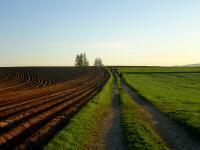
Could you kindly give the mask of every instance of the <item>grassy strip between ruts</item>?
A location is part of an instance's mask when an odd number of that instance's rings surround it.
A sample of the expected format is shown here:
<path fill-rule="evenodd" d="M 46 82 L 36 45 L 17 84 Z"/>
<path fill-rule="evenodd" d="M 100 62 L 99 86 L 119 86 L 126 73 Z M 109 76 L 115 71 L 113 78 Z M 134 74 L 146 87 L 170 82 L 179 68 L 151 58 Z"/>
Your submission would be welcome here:
<path fill-rule="evenodd" d="M 113 79 L 112 74 L 109 80 L 100 93 L 95 97 L 82 109 L 80 111 L 74 118 L 72 118 L 68 125 L 52 139 L 44 149 L 45 150 L 53 150 L 57 149 L 62 150 L 83 150 L 90 140 L 90 138 L 98 125 L 101 121 L 104 116 L 112 105 L 112 91 Z"/>
<path fill-rule="evenodd" d="M 165 150 L 169 149 L 164 141 L 160 136 L 158 132 L 154 129 L 147 116 L 143 109 L 135 102 L 125 90 L 121 89 L 120 91 L 122 120 L 122 124 L 124 135 L 128 149 L 133 150 L 135 149 L 138 150 Z"/>

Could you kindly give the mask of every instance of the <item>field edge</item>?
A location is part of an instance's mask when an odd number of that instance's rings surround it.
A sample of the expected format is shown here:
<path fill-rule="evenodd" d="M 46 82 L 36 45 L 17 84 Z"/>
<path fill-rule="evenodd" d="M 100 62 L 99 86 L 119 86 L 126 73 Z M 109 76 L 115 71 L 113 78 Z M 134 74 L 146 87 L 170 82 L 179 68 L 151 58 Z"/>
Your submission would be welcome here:
<path fill-rule="evenodd" d="M 110 108 L 112 105 L 112 93 L 113 77 L 110 73 L 110 78 L 100 93 L 89 101 L 86 106 L 82 108 L 78 114 L 73 118 L 71 120 L 67 126 L 62 130 L 52 139 L 50 141 L 44 148 L 44 150 L 51 150 L 58 149 L 62 150 L 71 149 L 84 150 L 87 145 L 90 141 L 90 139 L 93 133 L 100 122 L 106 113 L 108 113 Z"/>

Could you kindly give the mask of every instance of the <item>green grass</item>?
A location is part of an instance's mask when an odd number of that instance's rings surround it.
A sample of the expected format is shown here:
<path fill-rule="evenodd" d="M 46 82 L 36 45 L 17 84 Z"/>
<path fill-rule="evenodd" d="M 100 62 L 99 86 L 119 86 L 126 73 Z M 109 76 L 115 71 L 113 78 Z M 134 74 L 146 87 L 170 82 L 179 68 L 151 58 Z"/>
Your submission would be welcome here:
<path fill-rule="evenodd" d="M 184 72 L 182 73 L 186 72 L 184 73 L 191 72 L 195 72 L 200 73 L 200 67 L 119 67 L 119 70 L 124 73 L 128 74 L 137 73 L 139 74 L 144 73 L 174 73 L 172 72 L 176 73 L 180 73 Z"/>
<path fill-rule="evenodd" d="M 163 112 L 167 114 L 169 117 L 175 121 L 193 136 L 200 142 L 200 84 L 200 73 L 195 72 L 200 68 L 189 68 L 191 73 L 168 73 L 173 69 L 169 68 L 169 71 L 165 70 L 167 72 L 155 73 L 150 74 L 143 71 L 145 70 L 141 70 L 140 74 L 133 74 L 135 73 L 129 74 L 124 74 L 125 81 L 134 89 L 140 94 L 147 100 L 151 102 L 156 106 Z M 184 72 L 185 68 L 180 69 L 180 68 L 176 69 L 180 72 Z M 135 70 L 133 69 L 139 70 L 136 68 L 130 68 L 130 70 Z M 155 70 L 155 68 L 151 69 L 155 72 L 160 72 Z M 150 72 L 151 68 L 148 68 Z M 121 69 L 123 72 L 123 67 Z M 127 70 L 124 71 L 126 73 Z M 191 72 L 194 71 L 195 73 Z M 176 70 L 173 71 L 176 72 Z"/>
<path fill-rule="evenodd" d="M 119 90 L 122 89 L 122 86 L 120 78 L 119 79 L 118 75 L 115 75 L 117 82 L 117 86 Z"/>
<path fill-rule="evenodd" d="M 121 101 L 122 121 L 122 125 L 127 146 L 129 150 L 167 150 L 166 144 L 155 129 L 154 129 L 145 115 L 144 110 L 142 110 L 140 106 L 133 100 L 127 92 L 121 89 L 120 92 Z"/>
<path fill-rule="evenodd" d="M 44 149 L 45 150 L 53 150 L 57 149 L 62 150 L 81 150 L 85 149 L 85 145 L 86 147 L 89 141 L 90 143 L 90 139 L 93 133 L 96 129 L 98 125 L 101 121 L 105 114 L 109 112 L 111 105 L 112 107 L 112 92 L 113 78 L 111 75 L 111 77 L 100 93 L 89 102 L 88 103 L 73 119 L 71 119 L 70 123 L 52 139 Z"/>

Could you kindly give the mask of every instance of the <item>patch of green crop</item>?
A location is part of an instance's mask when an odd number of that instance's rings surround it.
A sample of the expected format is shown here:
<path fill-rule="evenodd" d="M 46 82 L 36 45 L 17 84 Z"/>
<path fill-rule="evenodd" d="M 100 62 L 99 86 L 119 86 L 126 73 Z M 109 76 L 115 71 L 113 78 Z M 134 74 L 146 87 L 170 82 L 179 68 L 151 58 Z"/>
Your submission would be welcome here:
<path fill-rule="evenodd" d="M 122 90 L 120 90 L 121 103 L 122 123 L 123 130 L 126 143 L 129 150 L 167 150 L 168 148 L 166 144 L 157 131 L 154 129 L 145 115 L 144 111 L 141 108 L 130 96 L 126 91 Z"/>
<path fill-rule="evenodd" d="M 45 150 L 53 150 L 57 149 L 62 150 L 83 150 L 90 140 L 90 138 L 98 125 L 104 116 L 109 110 L 112 106 L 112 92 L 113 78 L 111 75 L 111 77 L 100 93 L 95 97 L 82 109 L 80 111 L 75 117 L 71 119 L 70 123 L 52 139 L 44 149 Z"/>
<path fill-rule="evenodd" d="M 149 74 L 154 73 L 192 73 L 190 72 L 196 73 L 200 73 L 200 67 L 118 67 L 119 71 L 124 73 L 125 74 L 129 74 L 136 73 L 134 74 L 139 73 L 137 74 L 145 73 Z"/>
<path fill-rule="evenodd" d="M 128 74 L 124 74 L 124 78 L 128 85 L 134 89 L 147 100 L 151 102 L 156 106 L 163 112 L 167 114 L 170 118 L 177 122 L 181 126 L 182 126 L 193 136 L 198 140 L 200 137 L 200 73 L 164 73 L 166 72 L 149 74 L 147 73 L 141 72 L 141 74 L 134 74 L 136 73 Z M 190 70 L 195 69 L 194 67 Z"/>

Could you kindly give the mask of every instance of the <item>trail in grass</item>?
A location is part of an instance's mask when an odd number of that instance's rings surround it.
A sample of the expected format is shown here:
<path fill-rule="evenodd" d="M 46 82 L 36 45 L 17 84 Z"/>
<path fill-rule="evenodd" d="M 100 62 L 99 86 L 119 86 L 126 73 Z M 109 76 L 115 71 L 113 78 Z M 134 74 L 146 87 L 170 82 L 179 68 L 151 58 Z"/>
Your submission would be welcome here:
<path fill-rule="evenodd" d="M 159 131 L 163 137 L 169 145 L 173 150 L 200 150 L 200 145 L 191 138 L 179 127 L 173 122 L 164 114 L 158 110 L 155 106 L 145 100 L 138 94 L 133 90 L 126 85 L 124 81 L 122 81 L 122 87 L 134 98 L 136 102 L 144 108 L 151 118 L 152 122 Z"/>
<path fill-rule="evenodd" d="M 123 141 L 122 134 L 122 130 L 120 124 L 120 101 L 119 92 L 116 83 L 116 81 L 113 86 L 112 92 L 113 94 L 113 106 L 110 111 L 109 114 L 106 115 L 103 120 L 99 126 L 97 131 L 94 133 L 93 138 L 90 144 L 86 149 L 95 150 L 125 150 L 125 147 Z"/>

